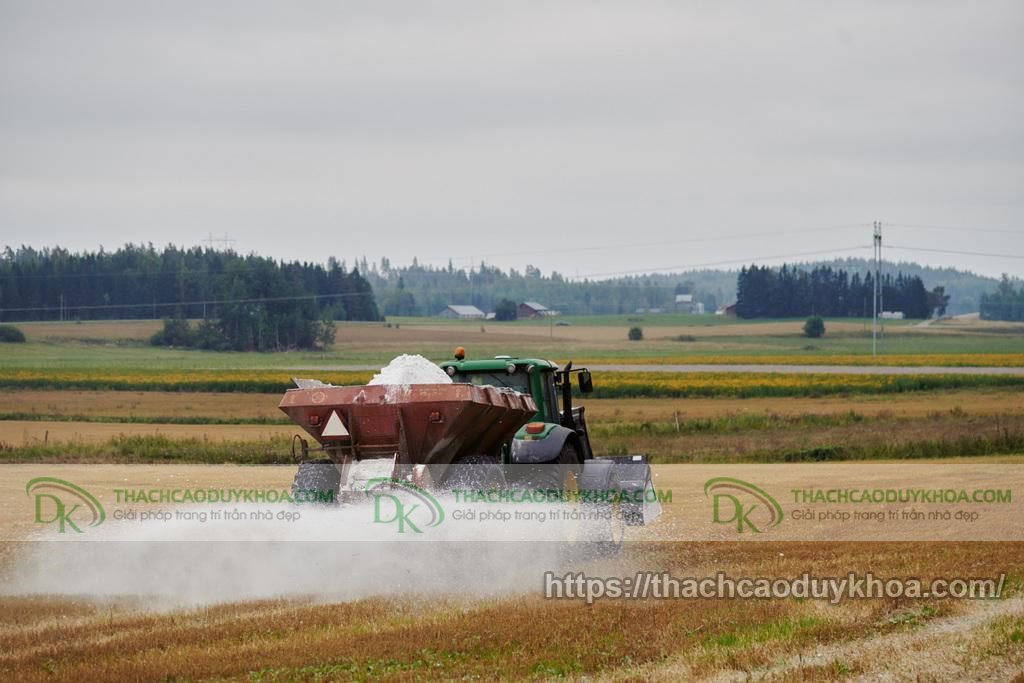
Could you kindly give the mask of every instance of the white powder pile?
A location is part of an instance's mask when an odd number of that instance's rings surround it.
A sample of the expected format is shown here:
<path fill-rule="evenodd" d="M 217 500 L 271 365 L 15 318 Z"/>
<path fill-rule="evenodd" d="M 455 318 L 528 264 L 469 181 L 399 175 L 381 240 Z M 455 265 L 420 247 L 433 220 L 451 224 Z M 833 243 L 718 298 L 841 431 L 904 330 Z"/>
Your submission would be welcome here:
<path fill-rule="evenodd" d="M 437 365 L 420 355 L 403 354 L 395 358 L 369 381 L 368 385 L 399 385 L 422 384 L 451 384 L 451 378 Z"/>

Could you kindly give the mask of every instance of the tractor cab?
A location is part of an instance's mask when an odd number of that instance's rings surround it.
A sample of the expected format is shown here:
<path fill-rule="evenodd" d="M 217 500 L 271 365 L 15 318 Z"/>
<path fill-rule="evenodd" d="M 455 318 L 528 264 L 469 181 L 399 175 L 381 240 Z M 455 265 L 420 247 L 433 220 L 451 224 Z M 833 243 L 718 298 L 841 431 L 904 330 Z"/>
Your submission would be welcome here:
<path fill-rule="evenodd" d="M 454 382 L 489 386 L 531 395 L 538 409 L 531 422 L 517 432 L 509 449 L 509 461 L 514 463 L 525 462 L 535 463 L 558 459 L 566 447 L 573 449 L 578 463 L 593 457 L 582 406 L 573 406 L 572 374 L 577 374 L 580 393 L 593 392 L 592 377 L 586 368 L 573 368 L 571 361 L 562 367 L 548 360 L 499 356 L 490 359 L 466 360 L 464 349 L 456 349 L 455 360 L 439 364 Z"/>

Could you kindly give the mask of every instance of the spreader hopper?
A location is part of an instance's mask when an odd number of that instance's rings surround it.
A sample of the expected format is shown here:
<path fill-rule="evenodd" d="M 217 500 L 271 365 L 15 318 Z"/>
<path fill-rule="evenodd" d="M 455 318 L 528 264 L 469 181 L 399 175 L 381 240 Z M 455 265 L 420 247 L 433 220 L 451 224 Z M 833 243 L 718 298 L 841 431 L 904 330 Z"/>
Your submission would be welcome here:
<path fill-rule="evenodd" d="M 502 444 L 509 440 L 538 410 L 531 395 L 509 390 L 466 384 L 413 384 L 404 385 L 331 386 L 323 385 L 292 389 L 286 393 L 278 407 L 339 460 L 343 458 L 360 459 L 392 457 L 399 463 L 420 464 L 446 464 L 470 455 L 498 455 Z"/>

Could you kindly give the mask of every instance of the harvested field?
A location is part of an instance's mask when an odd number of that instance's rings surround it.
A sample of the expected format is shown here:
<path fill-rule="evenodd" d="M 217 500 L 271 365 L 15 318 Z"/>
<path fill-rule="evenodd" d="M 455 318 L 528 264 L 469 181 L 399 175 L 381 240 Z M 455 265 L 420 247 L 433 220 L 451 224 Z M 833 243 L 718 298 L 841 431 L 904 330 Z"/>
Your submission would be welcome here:
<path fill-rule="evenodd" d="M 589 399 L 584 402 L 588 417 L 598 421 L 671 422 L 678 411 L 681 420 L 713 418 L 747 414 L 791 416 L 857 413 L 869 417 L 920 417 L 957 409 L 969 414 L 994 414 L 1016 409 L 1024 412 L 1024 395 L 1017 389 L 996 389 L 992 390 L 954 390 L 933 394 L 895 394 L 891 395 L 805 398 L 800 397 L 735 399 L 731 398 L 635 399 Z"/>
<path fill-rule="evenodd" d="M 0 598 L 0 674 L 21 681 L 157 680 L 171 678 L 275 681 L 325 679 L 502 678 L 595 677 L 612 680 L 671 680 L 758 675 L 773 672 L 799 679 L 827 680 L 887 674 L 910 679 L 923 670 L 944 679 L 958 678 L 968 666 L 1006 681 L 1024 666 L 1024 647 L 1019 636 L 1024 622 L 1024 602 L 1012 596 L 999 604 L 877 600 L 854 601 L 834 606 L 815 601 L 776 600 L 606 601 L 589 606 L 577 601 L 544 601 L 531 586 L 515 597 L 480 599 L 451 596 L 369 598 L 338 605 L 276 600 L 237 603 L 154 614 L 135 598 L 99 602 L 83 597 Z M 993 574 L 1024 563 L 1021 545 L 962 544 L 954 546 L 891 544 L 667 544 L 635 548 L 604 573 L 627 576 L 637 567 L 664 569 L 678 575 L 795 576 L 811 567 L 825 575 L 869 568 L 879 576 Z M 551 638 L 549 634 L 569 631 L 574 638 Z M 892 659 L 891 649 L 905 650 L 906 656 Z"/>
<path fill-rule="evenodd" d="M 614 425 L 606 425 L 595 452 L 602 455 L 648 453 L 658 462 L 736 462 L 908 458 L 932 458 L 1024 452 L 1024 415 L 969 416 L 953 413 L 916 418 L 871 420 L 853 419 L 816 423 L 812 420 L 803 423 L 780 420 L 761 428 L 748 429 L 710 426 L 707 430 L 676 433 L 670 428 L 655 429 L 631 426 L 617 431 Z"/>
<path fill-rule="evenodd" d="M 1024 451 L 1024 409 L 1018 389 L 991 389 L 853 397 L 754 399 L 717 398 L 647 399 L 586 399 L 585 404 L 597 454 L 646 453 L 662 462 L 698 462 L 758 460 L 902 457 L 945 457 Z M 8 449 L 7 458 L 22 462 L 25 457 L 106 462 L 163 459 L 208 462 L 236 461 L 243 462 L 274 462 L 288 453 L 287 439 L 298 431 L 277 409 L 279 394 L 243 394 L 25 390 L 0 395 L 0 440 Z M 35 420 L 12 412 L 28 404 L 37 410 Z M 56 457 L 59 444 L 69 444 L 68 457 Z"/>
<path fill-rule="evenodd" d="M 631 680 L 740 679 L 812 680 L 988 677 L 1004 681 L 1024 670 L 1024 543 L 634 543 L 620 556 L 579 566 L 591 576 L 630 576 L 641 570 L 669 571 L 676 576 L 795 576 L 807 570 L 823 575 L 870 571 L 879 576 L 987 576 L 1008 572 L 1005 599 L 985 602 L 918 599 L 852 600 L 833 606 L 819 600 L 723 600 L 553 601 L 540 598 L 541 581 L 526 581 L 499 594 L 478 594 L 463 583 L 441 591 L 365 573 L 367 556 L 342 558 L 321 543 L 288 567 L 310 562 L 308 595 L 300 595 L 303 582 L 289 581 L 284 596 L 253 592 L 236 567 L 271 568 L 253 545 L 233 557 L 214 546 L 182 557 L 158 551 L 177 576 L 213 576 L 208 589 L 226 601 L 172 606 L 126 589 L 146 568 L 104 575 L 103 567 L 119 567 L 125 555 L 86 565 L 83 572 L 121 591 L 105 598 L 84 589 L 73 595 L 8 595 L 0 597 L 0 678 L 14 680 L 214 679 L 256 681 L 467 678 Z M 799 322 L 780 323 L 719 325 L 697 333 L 694 325 L 646 327 L 643 347 L 624 343 L 625 327 L 592 325 L 557 328 L 525 324 L 504 326 L 467 324 L 340 325 L 336 348 L 324 354 L 222 354 L 95 343 L 116 330 L 117 339 L 142 339 L 145 323 L 99 324 L 93 339 L 72 332 L 29 345 L 21 364 L 3 368 L 55 388 L 6 388 L 0 396 L 0 457 L 22 469 L 20 476 L 0 482 L 0 512 L 25 501 L 25 472 L 59 472 L 80 484 L 114 486 L 125 479 L 123 464 L 97 466 L 65 463 L 287 463 L 288 438 L 298 430 L 287 424 L 165 424 L 160 420 L 275 421 L 283 418 L 276 407 L 292 366 L 354 363 L 415 347 L 441 359 L 456 344 L 470 345 L 479 354 L 533 349 L 594 358 L 626 354 L 630 362 L 682 353 L 783 353 L 782 362 L 819 362 L 830 353 L 855 353 L 860 322 L 828 327 L 835 350 L 799 355 L 803 340 L 785 338 Z M 961 386 L 918 391 L 822 396 L 831 380 L 796 380 L 808 396 L 584 399 L 598 454 L 651 453 L 658 462 L 740 462 L 864 458 L 915 458 L 914 462 L 1024 463 L 1024 405 L 1020 386 Z M 145 464 L 151 478 L 176 485 L 289 487 L 294 468 Z M 788 379 L 711 373 L 668 378 L 667 394 L 701 382 L 716 392 L 785 389 Z M 912 355 L 935 339 L 949 364 L 964 358 L 953 337 L 924 328 L 911 333 L 887 329 Z M 211 391 L 65 390 L 66 381 L 159 383 L 199 389 L 209 379 Z M 37 543 L 0 541 L 0 587 L 7 586 Z M 596 383 L 623 390 L 666 380 L 634 373 L 597 373 Z M 318 582 L 324 578 L 369 588 L 351 599 L 328 598 Z M 36 530 L 29 514 L 0 529 L 17 540 Z M 991 347 L 1009 364 L 1018 364 L 1017 352 L 1005 337 Z M 239 386 L 264 393 L 213 393 Z M 338 373 L 337 378 L 365 381 L 364 373 Z M 837 362 L 863 363 L 863 357 L 837 355 Z M 985 347 L 976 364 L 992 364 Z M 858 392 L 856 380 L 836 390 Z M 544 562 L 526 551 L 534 570 Z M 692 335 L 697 341 L 673 341 L 670 337 Z"/>
<path fill-rule="evenodd" d="M 595 455 L 621 455 L 643 453 L 659 463 L 787 462 L 840 460 L 943 459 L 1024 453 L 1024 416 L 1017 414 L 973 416 L 954 412 L 917 418 L 886 418 L 865 420 L 854 415 L 783 417 L 771 416 L 729 417 L 683 423 L 678 433 L 670 423 L 607 423 L 593 429 Z M 185 425 L 72 422 L 0 422 L 0 436 L 0 462 L 31 462 L 142 463 L 163 462 L 271 464 L 290 461 L 290 437 L 299 430 L 287 425 Z"/>
<path fill-rule="evenodd" d="M 187 393 L 131 391 L 31 390 L 10 390 L 0 393 L 0 414 L 31 413 L 43 415 L 69 415 L 95 417 L 112 416 L 136 416 L 144 418 L 163 417 L 210 417 L 228 419 L 278 419 L 284 416 L 277 408 L 282 394 L 193 392 Z"/>
<path fill-rule="evenodd" d="M 588 678 L 602 680 L 666 680 L 776 676 L 781 678 L 826 680 L 887 675 L 911 679 L 922 672 L 943 679 L 956 679 L 968 671 L 1008 680 L 1024 666 L 1024 601 L 1021 597 L 1023 543 L 631 543 L 621 556 L 578 566 L 590 576 L 630 576 L 641 570 L 665 571 L 675 576 L 713 576 L 721 570 L 731 576 L 797 577 L 808 570 L 817 576 L 842 576 L 851 571 L 887 577 L 1009 576 L 1001 601 L 884 598 L 827 603 L 821 600 L 652 599 L 583 601 L 542 599 L 540 583 L 498 595 L 478 596 L 460 591 L 418 594 L 413 583 L 406 596 L 368 596 L 341 603 L 312 597 L 268 598 L 160 609 L 145 596 L 128 594 L 100 599 L 89 595 L 8 595 L 0 598 L 0 678 L 20 681 L 209 679 L 258 681 L 364 679 L 406 680 L 428 678 Z M 149 475 L 210 486 L 285 485 L 290 468 L 152 466 Z M 65 474 L 81 484 L 119 485 L 118 468 L 77 466 Z M 33 543 L 0 543 L 0 579 L 10 576 Z M 360 562 L 331 567 L 320 552 L 316 573 L 342 580 L 359 575 Z M 4 500 L 18 493 L 25 475 L 42 470 L 30 465 L 0 482 Z M 236 584 L 243 578 L 226 574 L 217 580 Z M 245 559 L 258 567 L 258 550 Z M 561 632 L 573 632 L 574 638 L 551 638 Z M 888 654 L 892 649 L 905 654 L 895 660 Z"/>
<path fill-rule="evenodd" d="M 555 327 L 552 322 L 522 321 L 510 324 L 488 321 L 427 321 L 423 319 L 385 323 L 338 322 L 336 343 L 343 346 L 374 344 L 461 344 L 477 346 L 498 343 L 543 343 L 552 341 L 623 345 L 627 343 L 625 333 L 632 324 L 648 328 L 650 340 L 675 340 L 680 337 L 709 338 L 788 337 L 801 338 L 803 320 L 729 321 L 713 320 L 683 324 L 666 323 L 656 315 L 634 322 L 623 319 L 621 324 L 576 324 Z M 16 322 L 30 341 L 82 341 L 88 343 L 107 341 L 145 341 L 163 326 L 161 320 L 130 320 L 124 321 L 48 322 Z M 885 327 L 885 335 L 929 337 L 947 336 L 1024 334 L 1024 324 L 992 321 L 978 321 L 968 324 L 943 321 L 926 326 L 889 322 Z M 869 324 L 862 321 L 828 320 L 828 334 L 838 336 L 859 336 L 870 330 Z"/>
<path fill-rule="evenodd" d="M 286 425 L 227 425 L 149 424 L 58 421 L 29 421 L 9 420 L 0 422 L 0 442 L 13 446 L 47 442 L 89 444 L 104 443 L 116 437 L 157 436 L 173 439 L 196 438 L 212 441 L 268 441 L 276 437 L 289 436 L 297 431 L 297 427 Z"/>
<path fill-rule="evenodd" d="M 878 416 L 917 417 L 959 409 L 968 414 L 1000 413 L 1016 409 L 1024 412 L 1024 394 L 1018 389 L 993 388 L 977 390 L 953 390 L 928 394 L 914 393 L 865 396 L 804 398 L 798 397 L 764 398 L 592 399 L 584 399 L 588 417 L 597 422 L 603 421 L 670 422 L 677 411 L 682 419 L 698 419 L 747 414 L 773 414 L 787 416 L 859 413 L 869 417 Z M 41 415 L 65 415 L 95 417 L 203 417 L 223 419 L 278 419 L 284 416 L 277 408 L 281 394 L 242 393 L 46 390 L 10 390 L 0 393 L 0 414 L 31 413 Z"/>
<path fill-rule="evenodd" d="M 108 341 L 146 341 L 153 334 L 163 328 L 162 320 L 141 320 L 137 321 L 91 321 L 74 323 L 54 322 L 20 322 L 15 324 L 23 331 L 29 341 L 57 341 L 68 342 L 79 341 L 89 343 Z"/>
<path fill-rule="evenodd" d="M 550 336 L 547 328 L 539 326 L 512 326 L 495 328 L 491 322 L 480 321 L 476 324 L 401 325 L 397 326 L 380 323 L 356 323 L 338 322 L 336 342 L 342 344 L 393 343 L 399 344 L 420 343 L 444 343 L 454 345 L 464 341 L 491 342 L 545 340 Z M 30 341 L 83 341 L 87 342 L 128 340 L 135 341 L 147 341 L 151 335 L 163 328 L 162 320 L 131 320 L 127 321 L 92 321 L 77 323 L 45 322 L 20 322 L 16 324 Z"/>

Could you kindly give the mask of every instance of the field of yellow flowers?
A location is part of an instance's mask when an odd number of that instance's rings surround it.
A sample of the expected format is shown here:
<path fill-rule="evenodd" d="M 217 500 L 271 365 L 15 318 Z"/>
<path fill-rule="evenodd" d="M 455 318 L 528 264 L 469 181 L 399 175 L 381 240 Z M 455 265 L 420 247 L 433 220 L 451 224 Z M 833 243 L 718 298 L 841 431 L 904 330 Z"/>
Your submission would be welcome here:
<path fill-rule="evenodd" d="M 926 354 L 884 354 L 876 356 L 861 354 L 834 354 L 822 355 L 800 354 L 752 355 L 693 354 L 682 356 L 652 356 L 590 357 L 577 360 L 577 364 L 600 365 L 604 364 L 627 365 L 671 365 L 675 364 L 706 365 L 737 364 L 742 365 L 829 365 L 910 367 L 915 366 L 964 367 L 1024 367 L 1024 353 L 930 353 Z"/>
<path fill-rule="evenodd" d="M 294 386 L 290 379 L 297 373 L 284 370 L 245 370 L 235 369 L 166 371 L 162 370 L 87 368 L 49 370 L 35 369 L 0 369 L 0 387 L 13 388 L 162 391 L 256 392 L 269 393 L 281 392 Z M 364 384 L 372 378 L 373 372 L 319 372 L 315 375 L 323 381 L 339 385 Z"/>
<path fill-rule="evenodd" d="M 833 394 L 891 393 L 945 389 L 1002 386 L 1024 386 L 1024 376 L 946 375 L 901 374 L 897 375 L 831 374 L 794 374 L 717 372 L 683 373 L 641 372 L 606 372 L 595 377 L 595 398 L 722 396 L 743 397 L 792 396 L 815 396 Z"/>
<path fill-rule="evenodd" d="M 962 374 L 940 375 L 909 374 L 889 375 L 842 374 L 797 374 L 718 372 L 680 373 L 619 371 L 595 373 L 595 398 L 725 396 L 738 397 L 815 396 L 834 394 L 870 394 L 1000 386 L 1024 387 L 1024 376 L 993 376 Z M 278 370 L 194 370 L 173 372 L 150 370 L 64 369 L 51 371 L 39 369 L 0 370 L 0 388 L 163 391 L 242 392 L 277 393 L 292 387 L 293 372 Z M 314 372 L 317 379 L 338 385 L 366 384 L 374 373 L 368 371 Z"/>

